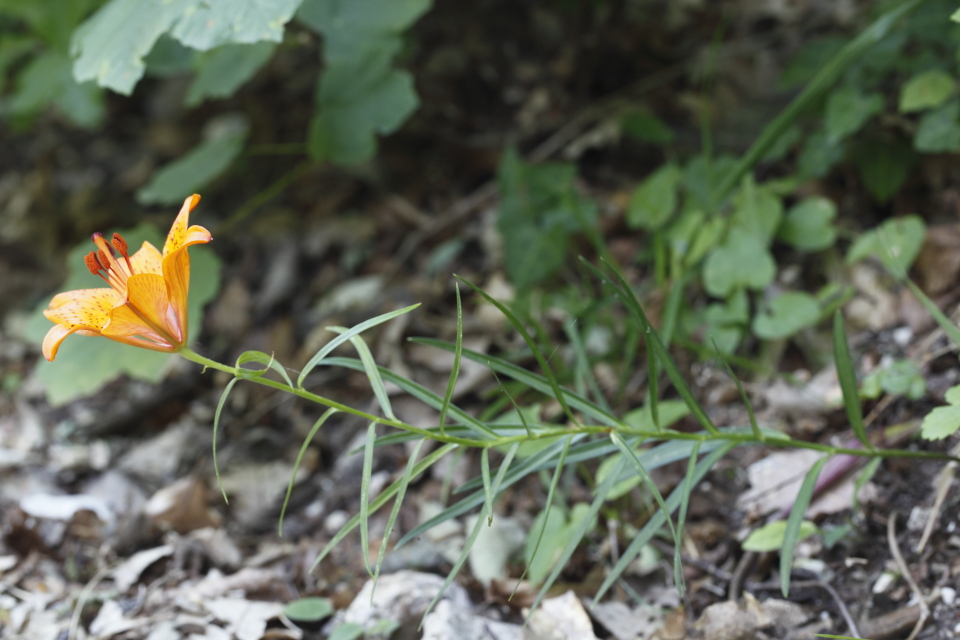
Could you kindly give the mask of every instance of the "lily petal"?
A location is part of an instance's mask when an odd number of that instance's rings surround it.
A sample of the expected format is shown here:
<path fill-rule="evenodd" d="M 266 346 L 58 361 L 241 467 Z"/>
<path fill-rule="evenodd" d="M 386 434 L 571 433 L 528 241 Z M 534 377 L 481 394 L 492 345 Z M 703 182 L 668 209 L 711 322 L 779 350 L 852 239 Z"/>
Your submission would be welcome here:
<path fill-rule="evenodd" d="M 163 279 L 166 284 L 169 303 L 178 325 L 183 328 L 183 334 L 187 332 L 188 314 L 187 302 L 190 278 L 190 258 L 185 246 L 163 257 Z"/>
<path fill-rule="evenodd" d="M 71 308 L 86 308 L 92 313 L 103 313 L 105 318 L 109 311 L 121 298 L 118 292 L 110 288 L 92 288 L 63 292 L 56 295 L 50 300 L 48 312 L 71 304 Z M 46 315 L 50 319 L 57 322 L 52 316 Z"/>
<path fill-rule="evenodd" d="M 130 260 L 134 273 L 142 273 L 162 275 L 162 255 L 158 249 L 148 241 L 144 241 L 142 247 L 136 252 L 130 256 Z"/>
<path fill-rule="evenodd" d="M 128 306 L 132 312 L 140 318 L 141 322 L 154 333 L 160 335 L 165 343 L 172 345 L 182 345 L 186 331 L 179 324 L 173 312 L 168 294 L 168 285 L 163 276 L 152 274 L 135 274 L 128 279 L 127 286 L 127 294 Z"/>
<path fill-rule="evenodd" d="M 116 341 L 129 343 L 130 339 L 138 336 L 146 339 L 137 341 L 138 347 L 140 342 L 154 344 L 159 350 L 174 351 L 174 347 L 169 340 L 169 336 L 162 335 L 144 322 L 131 308 L 129 304 L 121 304 L 111 311 L 109 322 L 103 329 L 101 335 Z"/>
<path fill-rule="evenodd" d="M 213 238 L 206 228 L 198 225 L 188 226 L 190 213 L 200 200 L 200 195 L 194 194 L 186 199 L 180 211 L 169 232 L 164 245 L 163 252 L 164 257 L 181 248 L 195 244 L 208 242 Z"/>
<path fill-rule="evenodd" d="M 89 332 L 92 328 L 86 328 L 81 325 L 65 325 L 57 324 L 50 328 L 45 337 L 42 344 L 42 352 L 44 357 L 49 361 L 53 361 L 63 340 L 73 333 L 84 329 Z M 99 335 L 98 331 L 95 335 Z"/>

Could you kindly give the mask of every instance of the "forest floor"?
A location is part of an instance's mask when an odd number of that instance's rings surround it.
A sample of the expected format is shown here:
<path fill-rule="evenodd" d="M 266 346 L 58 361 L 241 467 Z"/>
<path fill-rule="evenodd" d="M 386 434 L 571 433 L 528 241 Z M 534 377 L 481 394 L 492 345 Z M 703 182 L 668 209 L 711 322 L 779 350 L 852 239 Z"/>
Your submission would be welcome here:
<path fill-rule="evenodd" d="M 348 536 L 314 569 L 317 554 L 359 508 L 365 421 L 337 415 L 326 423 L 303 458 L 279 537 L 277 523 L 300 447 L 321 411 L 267 387 L 238 384 L 221 412 L 217 459 L 229 503 L 220 494 L 211 456 L 211 426 L 228 376 L 176 359 L 160 384 L 121 377 L 92 396 L 53 406 L 36 378 L 36 368 L 49 366 L 23 332 L 31 313 L 64 281 L 64 255 L 93 231 L 125 228 L 140 220 L 132 195 L 157 165 L 191 147 L 210 112 L 172 109 L 184 83 L 146 80 L 132 98 L 111 97 L 109 126 L 95 134 L 74 131 L 50 115 L 25 132 L 4 128 L 0 176 L 0 460 L 0 626 L 4 637 L 25 639 L 326 638 L 344 623 L 398 625 L 391 638 L 419 638 L 420 616 L 463 546 L 471 515 L 452 520 L 387 556 L 373 605 L 357 532 Z M 624 212 L 632 187 L 665 159 L 661 148 L 618 136 L 609 123 L 631 105 L 644 104 L 675 129 L 680 150 L 699 148 L 704 67 L 716 64 L 710 87 L 713 146 L 739 154 L 792 97 L 774 81 L 810 31 L 851 33 L 842 13 L 811 3 L 754 2 L 731 17 L 701 1 L 645 18 L 639 30 L 626 9 L 550 11 L 534 3 L 492 2 L 474 15 L 458 3 L 441 1 L 414 29 L 416 48 L 407 56 L 423 105 L 398 133 L 382 140 L 377 160 L 362 168 L 302 167 L 303 155 L 271 155 L 267 145 L 301 140 L 312 106 L 290 55 L 228 102 L 251 117 L 253 152 L 209 189 L 191 221 L 213 231 L 212 248 L 223 263 L 220 291 L 208 308 L 194 350 L 225 363 L 254 348 L 297 370 L 333 335 L 325 327 L 350 325 L 415 302 L 419 309 L 364 334 L 378 362 L 443 395 L 452 365 L 450 353 L 406 341 L 415 336 L 454 340 L 457 324 L 454 272 L 508 304 L 517 293 L 504 275 L 497 219 L 496 169 L 507 144 L 529 162 L 575 162 L 578 190 L 598 204 L 601 238 L 638 288 L 649 276 L 634 263 L 645 235 L 624 225 Z M 425 626 L 425 638 L 808 639 L 818 632 L 878 639 L 906 637 L 923 616 L 922 638 L 948 638 L 960 633 L 960 499 L 949 465 L 938 461 L 885 460 L 863 487 L 855 487 L 860 465 L 823 492 L 806 514 L 824 533 L 800 542 L 789 599 L 781 596 L 777 554 L 742 551 L 744 536 L 768 515 L 789 508 L 811 460 L 810 452 L 754 447 L 733 450 L 696 489 L 690 502 L 683 553 L 687 592 L 682 598 L 673 584 L 670 543 L 656 539 L 602 604 L 591 600 L 605 573 L 655 508 L 640 486 L 608 505 L 537 613 L 521 628 L 537 588 L 521 582 L 523 544 L 546 500 L 547 485 L 535 474 L 504 491 L 491 532 Z M 917 423 L 960 378 L 955 352 L 909 292 L 877 284 L 870 326 L 851 333 L 852 350 L 865 363 L 893 354 L 917 362 L 928 388 L 919 401 L 891 397 L 864 405 L 868 424 L 899 446 L 945 452 L 957 447 L 957 437 L 933 443 L 914 438 Z M 748 339 L 739 355 L 762 364 L 757 373 L 742 372 L 760 421 L 807 441 L 842 443 L 850 437 L 834 370 L 789 344 L 773 354 Z M 867 228 L 890 216 L 923 210 L 951 229 L 922 251 L 947 256 L 960 250 L 960 191 L 917 187 L 881 207 L 837 172 L 809 189 L 838 199 L 847 229 Z M 459 497 L 450 491 L 480 474 L 479 451 L 441 463 L 410 486 L 391 541 L 381 541 L 388 513 L 370 516 L 371 555 Z M 677 347 L 673 352 L 698 398 L 718 426 L 749 424 L 742 398 L 721 364 Z M 462 290 L 466 348 L 507 358 L 524 344 L 498 311 Z M 361 372 L 326 368 L 310 377 L 309 388 L 358 409 L 375 410 L 369 383 Z M 454 401 L 476 415 L 502 399 L 502 388 L 486 366 L 464 362 Z M 372 494 L 401 476 L 411 450 L 407 443 L 378 448 L 372 465 Z M 437 413 L 394 388 L 391 401 L 398 417 L 417 427 L 436 426 Z M 333 618 L 290 621 L 283 605 L 308 596 L 327 598 L 337 612 Z M 592 466 L 564 478 L 566 506 L 591 501 Z M 622 413 L 643 405 L 645 366 L 611 400 Z M 539 310 L 553 343 L 567 344 L 563 328 L 572 311 L 558 307 Z M 584 238 L 557 279 L 557 288 L 583 281 L 575 256 L 597 257 Z M 664 495 L 684 480 L 683 460 L 652 473 Z M 960 270 L 946 258 L 919 272 L 920 281 Z M 595 362 L 596 378 L 615 390 L 614 360 Z M 960 290 L 954 284 L 937 292 L 941 309 L 955 309 Z M 252 207 L 264 190 L 296 173 L 284 190 Z M 662 301 L 655 292 L 645 303 L 656 322 Z M 540 419 L 560 419 L 557 406 L 544 402 Z M 148 216 L 163 229 L 174 211 L 161 211 Z M 675 428 L 696 430 L 695 420 L 684 416 Z M 516 363 L 535 370 L 532 356 Z"/>

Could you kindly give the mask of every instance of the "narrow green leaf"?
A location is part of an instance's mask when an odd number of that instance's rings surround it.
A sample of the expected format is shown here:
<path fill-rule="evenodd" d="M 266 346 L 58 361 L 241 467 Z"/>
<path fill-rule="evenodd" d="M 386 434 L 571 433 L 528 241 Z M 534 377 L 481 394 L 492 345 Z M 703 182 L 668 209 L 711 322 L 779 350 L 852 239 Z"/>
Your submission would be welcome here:
<path fill-rule="evenodd" d="M 626 463 L 626 457 L 620 459 L 613 471 L 595 490 L 595 497 L 590 506 L 589 511 L 579 523 L 570 536 L 570 540 L 543 584 L 530 608 L 531 612 L 535 611 L 557 579 L 568 561 L 587 532 L 587 530 L 596 517 L 601 507 L 607 500 L 607 496 L 616 483 Z"/>
<path fill-rule="evenodd" d="M 224 488 L 219 470 L 217 459 L 217 439 L 220 417 L 228 397 L 234 386 L 239 380 L 237 377 L 228 382 L 222 393 L 216 409 L 213 423 L 212 444 L 213 449 L 212 458 L 216 477 L 223 496 L 225 503 L 229 504 L 229 502 Z"/>
<path fill-rule="evenodd" d="M 457 320 L 456 339 L 454 351 L 454 362 L 448 382 L 440 412 L 439 426 L 442 435 L 444 435 L 447 416 L 459 373 L 462 355 L 463 318 L 459 284 L 455 282 L 455 288 L 457 308 Z"/>
<path fill-rule="evenodd" d="M 939 308 L 913 281 L 909 279 L 903 280 L 925 308 L 935 320 L 940 327 L 959 348 L 960 346 L 960 330 Z"/>
<path fill-rule="evenodd" d="M 752 405 L 738 377 L 734 372 L 718 347 L 715 341 L 713 341 L 714 348 L 725 367 L 729 375 L 734 381 L 741 395 L 743 402 L 747 409 L 750 421 L 750 425 L 754 435 L 759 441 L 763 441 L 764 437 L 759 428 Z"/>
<path fill-rule="evenodd" d="M 847 339 L 842 313 L 838 308 L 834 315 L 833 338 L 834 354 L 838 378 L 842 392 L 844 404 L 849 423 L 856 436 L 868 450 L 873 450 L 873 446 L 869 440 L 865 430 L 857 382 Z"/>
<path fill-rule="evenodd" d="M 545 376 L 549 382 L 552 392 L 552 396 L 558 401 L 569 420 L 574 424 L 580 424 L 572 412 L 551 368 L 536 343 L 530 336 L 523 325 L 510 309 L 490 296 L 480 288 L 464 278 L 456 276 L 462 281 L 473 289 L 486 300 L 500 310 L 522 337 L 531 350 Z"/>
<path fill-rule="evenodd" d="M 360 503 L 360 525 L 361 551 L 364 565 L 369 575 L 373 575 L 369 560 L 369 489 L 376 436 L 376 422 L 371 422 L 368 427 L 365 445 L 361 480 Z"/>
<path fill-rule="evenodd" d="M 272 370 L 278 373 L 283 379 L 289 387 L 293 388 L 292 382 L 285 369 L 280 363 L 276 361 L 273 355 L 258 351 L 251 350 L 243 353 L 239 356 L 234 367 L 238 370 L 238 378 L 243 379 L 252 379 L 261 377 L 265 374 L 267 370 Z M 246 369 L 242 366 L 250 362 L 254 362 L 260 364 L 265 365 L 264 369 L 256 370 Z"/>
<path fill-rule="evenodd" d="M 468 359 L 483 364 L 487 364 L 496 371 L 524 384 L 534 390 L 549 395 L 553 390 L 547 378 L 531 372 L 506 360 L 467 349 L 463 349 L 462 353 Z M 618 418 L 572 390 L 561 388 L 563 394 L 570 406 L 584 413 L 591 419 L 611 427 L 622 428 L 627 426 Z M 432 346 L 450 351 L 454 350 L 455 346 L 440 340 L 424 338 L 410 338 L 411 342 Z"/>
<path fill-rule="evenodd" d="M 384 386 L 378 367 L 368 346 L 360 335 L 356 335 L 350 338 L 351 343 L 357 351 L 376 398 L 385 416 L 392 420 L 396 420 L 389 398 Z M 348 329 L 338 326 L 332 326 L 327 328 L 339 334 L 345 333 Z"/>
<path fill-rule="evenodd" d="M 484 447 L 482 451 L 481 458 L 481 477 L 483 482 L 483 486 L 485 498 L 485 510 L 488 515 L 488 526 L 492 524 L 492 508 L 494 497 L 492 491 L 492 487 L 489 460 L 489 448 Z"/>
<path fill-rule="evenodd" d="M 412 397 L 437 410 L 442 407 L 442 397 L 403 376 L 397 374 L 383 367 L 379 367 L 379 371 L 383 379 L 395 384 Z M 484 436 L 484 439 L 493 439 L 498 437 L 497 433 L 487 425 L 477 420 L 452 403 L 448 412 L 464 425 L 472 430 L 475 434 Z M 363 364 L 358 360 L 349 358 L 331 357 L 323 360 L 320 364 L 327 366 L 340 366 L 364 372 Z"/>
<path fill-rule="evenodd" d="M 401 309 L 386 313 L 361 323 L 335 338 L 325 345 L 311 358 L 298 376 L 297 387 L 303 389 L 304 381 L 311 371 L 331 352 L 338 346 L 364 331 L 396 317 L 407 313 L 420 306 L 419 303 Z"/>
<path fill-rule="evenodd" d="M 326 545 L 310 567 L 310 571 L 314 570 L 332 549 L 338 544 L 355 528 L 359 525 L 360 517 L 359 512 L 349 520 L 334 536 Z M 414 469 L 411 475 L 411 481 L 428 469 L 445 455 L 458 448 L 458 445 L 446 444 L 426 456 Z M 374 513 L 399 491 L 402 481 L 398 479 L 380 493 L 369 505 L 369 513 Z"/>
<path fill-rule="evenodd" d="M 621 297 L 629 313 L 640 326 L 647 340 L 651 341 L 657 355 L 678 393 L 687 404 L 693 414 L 704 428 L 713 435 L 718 435 L 719 431 L 696 400 L 683 377 L 657 333 L 650 324 L 633 292 L 622 276 L 608 265 L 619 285 L 615 284 L 600 270 L 581 258 L 586 267 L 598 277 L 603 285 L 609 287 Z"/>
<path fill-rule="evenodd" d="M 420 439 L 416 444 L 408 459 L 404 472 L 399 481 L 396 497 L 383 534 L 374 572 L 374 586 L 380 574 L 381 566 L 385 556 L 389 540 L 397 519 L 401 505 L 410 482 L 413 476 L 416 463 L 423 445 L 427 439 Z"/>
<path fill-rule="evenodd" d="M 594 597 L 594 601 L 600 601 L 605 594 L 640 553 L 642 549 L 666 522 L 663 512 L 659 510 L 652 514 L 647 523 L 630 543 L 597 591 Z M 697 464 L 691 485 L 695 486 L 713 466 L 716 462 L 737 446 L 733 443 L 724 443 Z M 680 486 L 674 490 L 666 501 L 667 508 L 671 511 L 677 507 L 682 499 L 684 487 Z M 653 468 L 647 463 L 647 469 Z"/>
<path fill-rule="evenodd" d="M 702 442 L 697 442 L 691 451 L 681 495 L 681 501 L 676 525 L 678 542 L 675 546 L 674 553 L 674 560 L 675 584 L 682 595 L 685 591 L 685 582 L 682 565 L 681 553 L 685 521 L 694 484 L 694 476 Z"/>
<path fill-rule="evenodd" d="M 816 481 L 824 465 L 831 456 L 825 455 L 817 461 L 806 475 L 798 493 L 788 518 L 785 532 L 780 564 L 781 591 L 785 599 L 789 594 L 789 588 L 795 548 L 799 538 L 804 516 L 811 500 Z"/>
<path fill-rule="evenodd" d="M 554 497 L 559 481 L 562 472 L 565 467 L 566 460 L 573 437 L 564 438 L 563 447 L 553 473 L 546 500 L 545 512 L 542 521 L 542 525 L 539 530 L 533 552 L 530 557 L 530 560 L 525 567 L 511 595 L 511 599 L 527 574 L 536 556 L 542 542 L 552 508 Z"/>
<path fill-rule="evenodd" d="M 421 626 L 423 621 L 442 596 L 446 589 L 462 568 L 466 561 L 483 524 L 484 518 L 478 517 L 475 525 L 469 536 L 459 557 L 439 590 L 425 611 L 421 620 Z M 490 486 L 490 495 L 494 497 L 499 494 L 501 484 L 506 473 L 519 446 L 519 443 L 513 443 Z M 484 509 L 488 522 L 492 522 L 493 512 L 493 502 L 492 497 L 486 504 Z M 488 452 L 485 447 L 484 453 Z"/>
<path fill-rule="evenodd" d="M 610 433 L 610 439 L 634 467 L 637 473 L 641 478 L 656 501 L 666 521 L 675 545 L 679 549 L 682 543 L 677 530 L 670 515 L 671 511 L 667 506 L 656 484 L 643 466 L 633 448 L 627 444 L 618 433 Z M 682 574 L 677 584 L 677 588 L 683 593 Z"/>
<path fill-rule="evenodd" d="M 282 506 L 278 524 L 278 536 L 282 538 L 283 534 L 282 526 L 285 514 L 294 486 L 297 472 L 304 456 L 315 435 L 330 416 L 339 411 L 334 408 L 328 408 L 314 424 L 304 441 L 298 453 L 284 500 Z"/>

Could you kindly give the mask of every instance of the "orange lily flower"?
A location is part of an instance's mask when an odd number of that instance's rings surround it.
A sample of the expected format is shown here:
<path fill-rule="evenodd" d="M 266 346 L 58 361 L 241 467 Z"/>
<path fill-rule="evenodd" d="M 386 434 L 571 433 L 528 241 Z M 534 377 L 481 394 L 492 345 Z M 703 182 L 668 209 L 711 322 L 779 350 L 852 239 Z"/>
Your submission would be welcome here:
<path fill-rule="evenodd" d="M 109 245 L 100 232 L 91 237 L 97 248 L 84 257 L 88 270 L 106 281 L 111 288 L 85 289 L 60 293 L 54 297 L 44 315 L 56 324 L 48 332 L 42 344 L 43 356 L 53 362 L 60 345 L 66 337 L 74 333 L 90 336 L 102 336 L 121 343 L 161 352 L 178 352 L 185 346 L 187 341 L 187 302 L 190 274 L 190 261 L 187 249 L 190 245 L 209 242 L 212 238 L 208 230 L 200 226 L 188 226 L 190 213 L 200 200 L 200 196 L 195 194 L 186 199 L 167 236 L 162 253 L 147 241 L 134 255 L 129 255 L 126 241 L 116 232 Z"/>

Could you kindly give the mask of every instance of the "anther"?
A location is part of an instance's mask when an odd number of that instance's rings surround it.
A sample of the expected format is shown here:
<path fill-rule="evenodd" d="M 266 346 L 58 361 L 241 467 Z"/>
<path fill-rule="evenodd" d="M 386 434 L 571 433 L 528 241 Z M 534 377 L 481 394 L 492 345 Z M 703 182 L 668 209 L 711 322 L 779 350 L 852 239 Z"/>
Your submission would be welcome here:
<path fill-rule="evenodd" d="M 110 261 L 106 253 L 102 250 L 98 250 L 96 255 L 97 259 L 100 264 L 102 269 L 106 271 L 110 271 Z"/>
<path fill-rule="evenodd" d="M 117 250 L 119 254 L 125 258 L 129 258 L 128 249 L 128 245 L 124 238 L 118 233 L 114 233 L 111 243 L 113 247 Z"/>
<path fill-rule="evenodd" d="M 94 275 L 100 275 L 101 267 L 94 252 L 92 251 L 84 256 L 84 260 L 85 264 L 90 272 Z"/>

